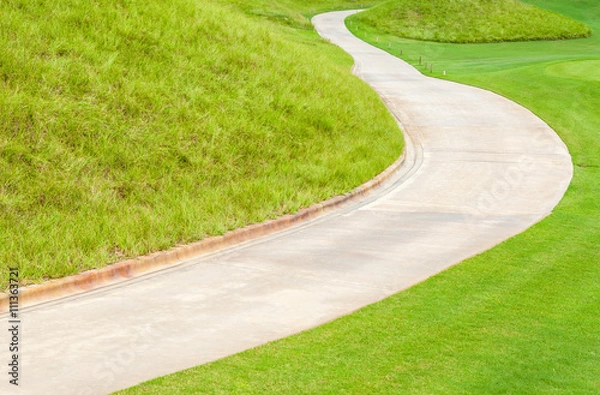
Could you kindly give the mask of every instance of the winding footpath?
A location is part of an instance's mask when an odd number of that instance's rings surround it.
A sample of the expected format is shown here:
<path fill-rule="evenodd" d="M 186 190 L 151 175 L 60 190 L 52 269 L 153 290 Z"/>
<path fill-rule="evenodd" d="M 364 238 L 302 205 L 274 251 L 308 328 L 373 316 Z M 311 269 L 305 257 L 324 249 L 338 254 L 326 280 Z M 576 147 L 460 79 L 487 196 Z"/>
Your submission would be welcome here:
<path fill-rule="evenodd" d="M 564 194 L 573 173 L 569 153 L 555 133 L 529 110 L 490 92 L 423 76 L 406 63 L 355 38 L 343 25 L 343 19 L 352 12 L 335 12 L 316 16 L 313 21 L 320 34 L 352 55 L 356 61 L 355 72 L 379 93 L 401 124 L 407 139 L 405 164 L 397 175 L 368 199 L 280 233 L 185 262 L 173 268 L 80 295 L 22 309 L 21 372 L 19 389 L 9 386 L 6 371 L 0 387 L 0 394 L 106 394 L 155 377 L 211 361 L 325 323 L 415 284 L 522 231 L 549 214 Z M 9 338 L 5 328 L 2 340 L 2 364 L 6 368 Z"/>

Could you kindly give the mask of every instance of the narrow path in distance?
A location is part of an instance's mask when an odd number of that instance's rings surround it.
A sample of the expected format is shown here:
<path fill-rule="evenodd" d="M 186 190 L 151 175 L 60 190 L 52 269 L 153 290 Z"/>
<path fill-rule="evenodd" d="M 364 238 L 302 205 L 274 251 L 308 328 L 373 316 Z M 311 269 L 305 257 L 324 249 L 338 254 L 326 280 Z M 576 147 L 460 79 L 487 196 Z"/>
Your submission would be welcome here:
<path fill-rule="evenodd" d="M 370 200 L 283 232 L 187 262 L 180 266 L 110 287 L 22 310 L 22 375 L 18 391 L 2 382 L 0 393 L 37 394 L 105 394 L 155 377 L 211 361 L 322 324 L 408 287 L 468 257 L 477 254 L 522 231 L 550 213 L 567 188 L 572 174 L 571 160 L 565 145 L 545 123 L 521 106 L 490 92 L 423 76 L 406 63 L 355 38 L 344 26 L 343 19 L 352 12 L 335 12 L 316 16 L 313 21 L 319 33 L 355 57 L 357 74 L 379 92 L 407 133 L 408 148 L 405 171 Z"/>

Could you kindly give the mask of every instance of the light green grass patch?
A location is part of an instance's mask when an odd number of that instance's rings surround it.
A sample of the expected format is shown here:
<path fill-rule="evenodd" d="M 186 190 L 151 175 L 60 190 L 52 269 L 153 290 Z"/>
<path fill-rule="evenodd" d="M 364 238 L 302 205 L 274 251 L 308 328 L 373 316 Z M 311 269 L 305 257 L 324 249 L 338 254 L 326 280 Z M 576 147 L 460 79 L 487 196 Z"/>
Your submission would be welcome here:
<path fill-rule="evenodd" d="M 560 39 L 586 37 L 591 34 L 591 29 L 582 23 L 559 14 L 513 0 L 390 0 L 365 12 L 351 17 L 353 21 L 369 25 L 379 31 L 402 37 L 421 40 L 460 43 L 517 41 Z"/>
<path fill-rule="evenodd" d="M 548 66 L 545 70 L 548 74 L 556 77 L 571 78 L 585 81 L 600 82 L 600 60 L 584 60 L 578 61 L 562 62 Z"/>

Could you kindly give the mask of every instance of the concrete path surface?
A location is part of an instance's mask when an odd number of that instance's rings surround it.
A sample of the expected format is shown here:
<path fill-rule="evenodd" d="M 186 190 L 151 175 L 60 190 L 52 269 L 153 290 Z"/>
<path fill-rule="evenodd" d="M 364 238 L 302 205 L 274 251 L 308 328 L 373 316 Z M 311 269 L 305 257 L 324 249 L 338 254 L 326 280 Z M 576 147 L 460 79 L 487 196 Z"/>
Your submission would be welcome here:
<path fill-rule="evenodd" d="M 549 127 L 529 111 L 497 95 L 479 89 L 425 77 L 405 63 L 355 38 L 344 28 L 343 19 L 351 12 L 338 12 L 319 15 L 312 20 L 320 33 L 355 57 L 357 74 L 379 92 L 401 123 L 408 139 L 407 163 L 400 174 L 371 199 L 290 230 L 190 261 L 177 267 L 89 293 L 21 310 L 20 386 L 17 390 L 8 384 L 6 372 L 0 386 L 0 394 L 105 394 L 152 378 L 211 361 L 327 322 L 410 286 L 462 260 L 487 249 L 534 224 L 552 211 L 569 184 L 573 169 L 566 147 Z M 7 371 L 9 334 L 5 328 L 1 348 L 2 363 Z M 1 319 L 8 325 L 6 314 Z"/>

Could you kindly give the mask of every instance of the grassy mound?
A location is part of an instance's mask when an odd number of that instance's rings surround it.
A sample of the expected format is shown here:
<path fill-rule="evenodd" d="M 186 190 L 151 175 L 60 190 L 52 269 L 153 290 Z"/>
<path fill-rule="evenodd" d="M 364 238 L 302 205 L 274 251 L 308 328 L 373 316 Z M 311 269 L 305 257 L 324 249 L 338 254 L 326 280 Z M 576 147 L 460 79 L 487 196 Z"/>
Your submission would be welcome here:
<path fill-rule="evenodd" d="M 351 59 L 310 32 L 301 32 L 247 16 L 235 7 L 213 1 L 185 0 L 120 1 L 54 0 L 39 2 L 8 0 L 0 8 L 0 283 L 6 284 L 8 266 L 19 266 L 22 280 L 28 282 L 67 275 L 115 261 L 199 239 L 282 214 L 347 191 L 379 173 L 401 153 L 401 133 L 376 94 L 350 74 Z"/>
<path fill-rule="evenodd" d="M 501 43 L 469 45 L 444 44 L 389 37 L 374 31 L 367 37 L 382 47 L 408 59 L 408 54 L 419 54 L 436 64 L 435 76 L 443 77 L 441 70 L 448 70 L 446 78 L 496 91 L 531 109 L 555 129 L 567 145 L 575 163 L 574 176 L 569 190 L 552 215 L 525 232 L 414 287 L 324 326 L 219 361 L 153 380 L 119 393 L 124 394 L 315 394 L 600 394 L 600 205 L 597 200 L 600 193 L 600 82 L 572 77 L 593 68 L 594 63 L 558 63 L 595 58 L 600 50 L 600 37 L 594 36 L 584 40 L 552 42 Z M 596 0 L 529 0 L 534 3 L 582 20 L 595 29 L 600 29 L 600 6 Z M 360 26 L 361 37 L 366 26 Z"/>
<path fill-rule="evenodd" d="M 582 23 L 559 14 L 514 0 L 391 0 L 364 12 L 353 16 L 351 20 L 369 25 L 381 32 L 407 38 L 430 41 L 460 43 L 547 40 L 587 37 L 591 34 L 591 29 Z"/>

